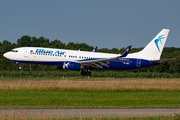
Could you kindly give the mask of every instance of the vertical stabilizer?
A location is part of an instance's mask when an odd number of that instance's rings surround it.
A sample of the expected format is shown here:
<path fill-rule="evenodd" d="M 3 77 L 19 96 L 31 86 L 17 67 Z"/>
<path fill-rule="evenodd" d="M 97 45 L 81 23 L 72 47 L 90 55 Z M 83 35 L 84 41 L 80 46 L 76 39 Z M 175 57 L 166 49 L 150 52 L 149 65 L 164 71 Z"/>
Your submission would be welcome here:
<path fill-rule="evenodd" d="M 134 54 L 135 55 L 138 57 L 143 59 L 156 60 L 160 59 L 160 57 L 162 53 L 167 37 L 169 32 L 169 29 L 164 29 L 160 31 L 158 35 L 156 35 L 156 36 L 143 50 L 139 52 Z"/>

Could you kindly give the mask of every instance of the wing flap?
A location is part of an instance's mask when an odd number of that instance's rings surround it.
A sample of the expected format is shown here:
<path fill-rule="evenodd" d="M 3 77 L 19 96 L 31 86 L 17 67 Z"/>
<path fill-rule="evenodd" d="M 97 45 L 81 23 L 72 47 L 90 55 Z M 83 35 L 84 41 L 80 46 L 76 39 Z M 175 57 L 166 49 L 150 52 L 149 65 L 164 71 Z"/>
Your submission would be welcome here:
<path fill-rule="evenodd" d="M 100 65 L 96 63 L 93 63 L 93 65 L 97 66 L 97 67 L 102 69 L 104 68 Z"/>
<path fill-rule="evenodd" d="M 107 67 L 110 67 L 106 64 L 108 63 L 98 62 L 100 64 L 103 66 L 103 65 Z"/>

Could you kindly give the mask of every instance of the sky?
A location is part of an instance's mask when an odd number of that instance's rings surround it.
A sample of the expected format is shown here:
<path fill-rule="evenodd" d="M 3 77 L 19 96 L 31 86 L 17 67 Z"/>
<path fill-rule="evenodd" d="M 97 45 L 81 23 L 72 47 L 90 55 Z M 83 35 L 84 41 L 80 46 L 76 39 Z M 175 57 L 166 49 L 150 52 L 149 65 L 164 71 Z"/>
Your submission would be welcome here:
<path fill-rule="evenodd" d="M 180 0 L 0 0 L 0 42 L 7 40 L 12 43 L 17 43 L 18 39 L 25 35 L 38 38 L 42 36 L 52 41 L 57 39 L 64 43 L 68 44 L 69 42 L 80 43 L 85 43 L 91 46 L 98 46 L 98 48 L 106 48 L 110 49 L 114 48 L 118 48 L 118 49 L 132 45 L 132 49 L 133 48 L 145 47 L 161 30 L 165 28 L 170 30 L 168 38 L 166 42 L 165 47 L 180 47 L 179 37 L 180 31 L 180 17 L 179 13 L 180 9 Z"/>

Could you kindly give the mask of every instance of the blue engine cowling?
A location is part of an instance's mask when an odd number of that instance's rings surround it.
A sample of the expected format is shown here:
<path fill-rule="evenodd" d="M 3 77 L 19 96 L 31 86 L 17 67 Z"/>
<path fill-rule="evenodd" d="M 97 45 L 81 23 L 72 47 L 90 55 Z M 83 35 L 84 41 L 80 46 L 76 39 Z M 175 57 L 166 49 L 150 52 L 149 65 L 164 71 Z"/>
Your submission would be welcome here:
<path fill-rule="evenodd" d="M 68 70 L 78 70 L 78 72 L 81 68 L 81 64 L 74 62 L 64 62 L 63 67 L 63 69 Z"/>
<path fill-rule="evenodd" d="M 14 61 L 13 62 L 13 63 L 21 65 L 20 64 L 22 63 Z"/>

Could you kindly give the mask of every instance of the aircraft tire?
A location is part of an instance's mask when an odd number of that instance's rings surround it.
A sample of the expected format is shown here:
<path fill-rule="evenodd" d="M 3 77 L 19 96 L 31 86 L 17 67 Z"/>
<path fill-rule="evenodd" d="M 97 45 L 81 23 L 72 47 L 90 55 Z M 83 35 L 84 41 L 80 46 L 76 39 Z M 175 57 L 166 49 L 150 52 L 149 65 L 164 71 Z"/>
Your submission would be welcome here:
<path fill-rule="evenodd" d="M 87 74 L 86 73 L 85 71 L 81 71 L 81 75 L 83 76 Z"/>

